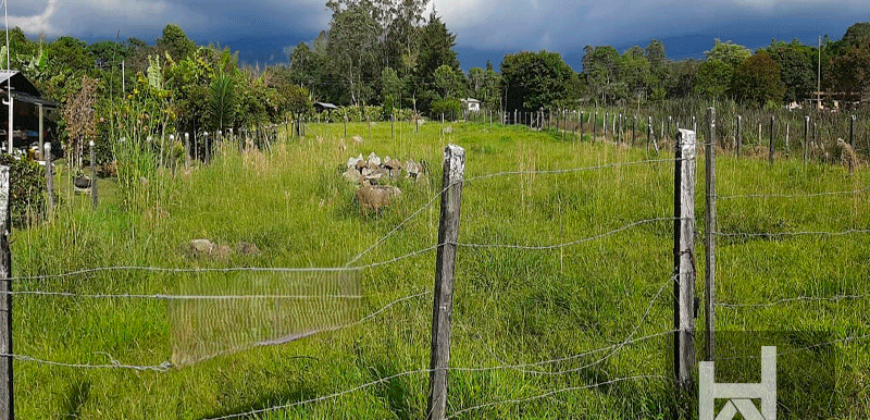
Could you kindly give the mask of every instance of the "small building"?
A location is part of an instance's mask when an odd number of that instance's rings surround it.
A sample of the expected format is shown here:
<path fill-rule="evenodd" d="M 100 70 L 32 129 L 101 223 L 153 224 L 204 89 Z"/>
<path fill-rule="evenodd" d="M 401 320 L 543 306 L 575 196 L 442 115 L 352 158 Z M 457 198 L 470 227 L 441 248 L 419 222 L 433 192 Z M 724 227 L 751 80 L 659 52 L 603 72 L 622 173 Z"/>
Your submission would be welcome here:
<path fill-rule="evenodd" d="M 0 106 L 0 143 L 3 151 L 8 151 L 9 110 L 6 104 L 10 87 L 12 99 L 12 116 L 13 148 L 26 148 L 46 142 L 50 142 L 56 139 L 56 126 L 54 122 L 45 120 L 46 111 L 52 111 L 57 109 L 57 103 L 42 98 L 41 92 L 19 71 L 0 70 L 0 98 L 3 102 Z"/>
<path fill-rule="evenodd" d="M 327 112 L 331 114 L 331 112 L 338 109 L 339 108 L 335 105 L 330 103 L 319 102 L 315 102 L 314 101 L 313 106 L 316 112 L 319 113 Z"/>
<path fill-rule="evenodd" d="M 479 100 L 471 98 L 467 98 L 465 99 L 461 99 L 462 107 L 465 112 L 478 112 L 482 109 L 480 108 L 481 103 Z"/>

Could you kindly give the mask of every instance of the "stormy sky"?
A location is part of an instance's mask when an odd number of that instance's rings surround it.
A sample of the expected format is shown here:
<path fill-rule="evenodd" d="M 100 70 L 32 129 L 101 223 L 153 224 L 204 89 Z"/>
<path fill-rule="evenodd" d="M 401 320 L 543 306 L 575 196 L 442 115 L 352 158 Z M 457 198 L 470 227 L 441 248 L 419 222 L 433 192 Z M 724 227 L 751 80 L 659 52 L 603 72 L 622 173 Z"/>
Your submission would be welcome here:
<path fill-rule="evenodd" d="M 547 49 L 561 52 L 571 66 L 579 71 L 583 47 L 587 45 L 612 45 L 622 50 L 634 45 L 646 46 L 651 38 L 663 40 L 670 58 L 700 57 L 712 46 L 714 39 L 731 40 L 751 48 L 769 45 L 772 39 L 789 40 L 796 38 L 806 43 L 815 44 L 817 37 L 827 35 L 838 40 L 850 25 L 859 21 L 870 21 L 870 0 L 615 0 L 601 1 L 579 0 L 434 0 L 431 4 L 457 37 L 457 47 L 463 67 L 481 66 L 489 59 L 497 66 L 506 52 Z M 283 47 L 312 39 L 328 25 L 330 15 L 323 0 L 9 0 L 9 26 L 18 26 L 31 36 L 42 34 L 49 38 L 70 35 L 90 41 L 105 39 L 136 37 L 152 43 L 166 23 L 177 23 L 198 43 L 215 42 L 239 51 L 244 62 L 284 62 Z"/>

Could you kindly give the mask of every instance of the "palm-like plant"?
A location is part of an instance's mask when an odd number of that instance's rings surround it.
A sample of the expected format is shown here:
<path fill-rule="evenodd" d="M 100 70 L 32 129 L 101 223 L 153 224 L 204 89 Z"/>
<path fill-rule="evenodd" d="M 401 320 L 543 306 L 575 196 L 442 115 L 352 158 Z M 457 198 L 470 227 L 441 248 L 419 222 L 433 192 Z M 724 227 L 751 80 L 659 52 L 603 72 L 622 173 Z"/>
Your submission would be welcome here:
<path fill-rule="evenodd" d="M 236 114 L 236 105 L 237 99 L 235 93 L 235 81 L 231 76 L 224 74 L 220 74 L 214 78 L 210 86 L 210 91 L 209 102 L 207 112 L 208 121 L 214 130 L 223 130 L 234 125 Z"/>

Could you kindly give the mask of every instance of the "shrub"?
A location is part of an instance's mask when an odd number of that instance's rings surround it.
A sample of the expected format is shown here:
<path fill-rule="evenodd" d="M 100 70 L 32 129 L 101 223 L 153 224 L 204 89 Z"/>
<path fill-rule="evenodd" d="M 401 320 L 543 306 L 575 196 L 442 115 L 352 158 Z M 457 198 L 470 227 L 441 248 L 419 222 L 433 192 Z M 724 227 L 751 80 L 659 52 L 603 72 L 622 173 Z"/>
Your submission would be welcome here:
<path fill-rule="evenodd" d="M 442 113 L 447 120 L 452 117 L 461 115 L 461 102 L 457 99 L 437 99 L 431 103 L 430 112 L 432 119 L 438 118 Z"/>
<path fill-rule="evenodd" d="M 13 226 L 25 226 L 30 222 L 36 221 L 36 216 L 45 212 L 46 208 L 46 198 L 45 194 L 46 188 L 45 172 L 44 168 L 34 161 L 23 159 L 14 159 L 9 155 L 5 154 L 0 157 L 0 165 L 10 166 L 10 207 Z"/>

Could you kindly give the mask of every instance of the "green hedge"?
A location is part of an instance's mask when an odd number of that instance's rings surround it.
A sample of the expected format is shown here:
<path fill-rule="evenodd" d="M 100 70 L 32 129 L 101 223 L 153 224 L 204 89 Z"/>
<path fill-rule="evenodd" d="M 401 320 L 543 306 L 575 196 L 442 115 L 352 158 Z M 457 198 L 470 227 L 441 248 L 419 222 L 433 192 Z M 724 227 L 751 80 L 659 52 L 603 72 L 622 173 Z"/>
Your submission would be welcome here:
<path fill-rule="evenodd" d="M 0 155 L 0 165 L 10 166 L 10 203 L 12 223 L 14 227 L 22 227 L 38 219 L 38 216 L 44 213 L 46 208 L 46 181 L 44 168 L 34 161 L 26 159 L 14 159 L 9 154 Z"/>

